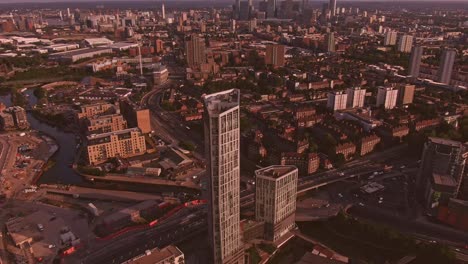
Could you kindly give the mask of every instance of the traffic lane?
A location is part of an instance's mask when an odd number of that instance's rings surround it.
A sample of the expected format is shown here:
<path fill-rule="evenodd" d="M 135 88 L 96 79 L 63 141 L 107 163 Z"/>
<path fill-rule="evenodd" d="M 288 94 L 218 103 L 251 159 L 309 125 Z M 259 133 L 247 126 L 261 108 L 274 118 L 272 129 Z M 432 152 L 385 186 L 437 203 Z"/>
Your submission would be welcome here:
<path fill-rule="evenodd" d="M 117 249 L 107 251 L 97 256 L 95 256 L 83 262 L 85 264 L 96 264 L 117 263 L 121 263 L 127 260 L 144 253 L 147 250 L 157 247 L 161 248 L 168 245 L 177 243 L 205 230 L 201 227 L 206 226 L 206 219 L 199 219 L 190 224 L 183 226 L 178 225 L 168 230 L 156 233 L 150 232 L 139 237 L 139 238 L 128 243 L 123 244 Z"/>

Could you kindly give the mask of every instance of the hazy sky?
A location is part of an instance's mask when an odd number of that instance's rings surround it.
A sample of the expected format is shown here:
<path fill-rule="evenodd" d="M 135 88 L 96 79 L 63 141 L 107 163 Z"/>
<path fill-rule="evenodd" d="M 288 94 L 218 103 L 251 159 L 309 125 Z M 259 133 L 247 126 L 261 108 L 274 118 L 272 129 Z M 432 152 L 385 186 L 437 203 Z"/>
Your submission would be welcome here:
<path fill-rule="evenodd" d="M 75 3 L 82 2 L 94 3 L 98 4 L 108 2 L 124 2 L 131 3 L 132 0 L 71 0 L 0 0 L 0 3 L 43 3 L 66 2 L 70 2 Z M 436 2 L 440 3 L 445 2 L 468 2 L 468 0 L 339 0 L 336 2 L 377 2 L 394 3 L 417 2 Z M 135 0 L 138 2 L 152 2 L 156 3 L 165 2 L 167 3 L 172 2 L 188 2 L 192 1 L 197 2 L 204 2 L 204 1 L 208 2 L 227 3 L 233 2 L 236 0 Z M 327 0 L 309 0 L 309 4 L 310 2 L 314 3 L 327 2 Z M 258 2 L 262 0 L 254 0 L 254 2 Z M 282 0 L 276 0 L 279 1 L 284 1 Z M 299 1 L 301 0 L 294 0 Z"/>
<path fill-rule="evenodd" d="M 124 1 L 129 2 L 129 0 L 97 0 L 99 1 L 91 0 L 0 0 L 0 3 L 6 3 L 4 2 L 13 3 L 37 3 L 60 2 L 94 2 L 98 4 L 101 2 L 109 2 Z M 336 2 L 383 2 L 392 3 L 401 2 L 399 3 L 406 2 L 413 2 L 417 1 L 424 2 L 440 2 L 446 0 L 339 0 Z M 211 2 L 215 1 L 218 2 L 234 2 L 234 0 L 230 1 L 231 0 L 138 0 L 136 1 L 161 2 L 174 2 L 184 1 L 186 2 L 191 1 L 204 2 L 202 1 Z M 449 0 L 446 2 L 463 2 L 468 0 Z M 318 2 L 326 2 L 326 0 L 312 0 Z M 254 0 L 254 2 L 258 2 L 262 0 Z M 283 1 L 279 0 L 277 1 Z"/>

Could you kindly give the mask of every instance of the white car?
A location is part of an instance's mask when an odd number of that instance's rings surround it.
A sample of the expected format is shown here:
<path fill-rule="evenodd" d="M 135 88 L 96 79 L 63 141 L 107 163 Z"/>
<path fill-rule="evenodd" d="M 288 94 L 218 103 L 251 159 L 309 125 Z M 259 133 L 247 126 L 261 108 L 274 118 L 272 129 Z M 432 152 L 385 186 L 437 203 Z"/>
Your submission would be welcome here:
<path fill-rule="evenodd" d="M 360 206 L 364 206 L 364 205 L 361 201 L 359 204 Z"/>

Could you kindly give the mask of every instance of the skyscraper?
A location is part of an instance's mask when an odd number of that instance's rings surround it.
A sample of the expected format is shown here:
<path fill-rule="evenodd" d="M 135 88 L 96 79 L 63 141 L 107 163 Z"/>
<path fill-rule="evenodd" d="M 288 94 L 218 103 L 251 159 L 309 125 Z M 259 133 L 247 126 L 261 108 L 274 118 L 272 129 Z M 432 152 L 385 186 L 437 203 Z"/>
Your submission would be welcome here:
<path fill-rule="evenodd" d="M 419 76 L 420 70 L 421 60 L 423 53 L 423 47 L 421 46 L 415 46 L 417 47 L 413 47 L 410 59 L 409 67 L 408 71 L 408 75 L 413 76 L 411 77 L 418 78 Z"/>
<path fill-rule="evenodd" d="M 334 92 L 329 92 L 328 95 L 327 104 L 327 108 L 328 108 L 333 111 L 346 109 L 347 103 L 347 96 L 349 96 L 341 91 L 336 91 Z"/>
<path fill-rule="evenodd" d="M 336 4 L 336 0 L 330 0 L 329 3 L 328 9 L 329 7 L 331 14 L 332 17 L 334 17 L 336 16 L 336 8 L 337 8 Z"/>
<path fill-rule="evenodd" d="M 241 20 L 245 21 L 249 19 L 250 15 L 250 10 L 251 6 L 250 6 L 248 1 L 243 1 L 241 2 L 240 3 L 239 20 Z"/>
<path fill-rule="evenodd" d="M 359 87 L 354 87 L 352 88 L 348 88 L 346 94 L 347 92 L 347 108 L 354 108 L 363 107 L 364 105 L 365 97 L 366 93 L 366 89 L 362 89 Z"/>
<path fill-rule="evenodd" d="M 204 39 L 199 37 L 195 34 L 194 34 L 187 36 L 185 40 L 185 46 L 186 58 L 188 66 L 191 67 L 199 66 L 201 64 L 205 62 L 205 43 Z"/>
<path fill-rule="evenodd" d="M 410 53 L 413 45 L 413 36 L 409 35 L 403 35 L 400 39 L 398 46 L 398 51 L 405 53 Z"/>
<path fill-rule="evenodd" d="M 396 44 L 397 40 L 397 32 L 395 31 L 388 31 L 385 35 L 384 41 L 384 45 L 387 46 L 392 46 Z"/>
<path fill-rule="evenodd" d="M 383 105 L 385 109 L 393 109 L 396 105 L 398 94 L 398 90 L 397 90 L 392 87 L 379 87 L 377 96 L 376 105 L 378 107 Z"/>
<path fill-rule="evenodd" d="M 327 34 L 327 52 L 335 52 L 335 45 L 336 47 L 335 41 L 334 32 L 331 32 Z"/>
<path fill-rule="evenodd" d="M 276 0 L 267 0 L 267 9 L 266 14 L 267 12 L 267 18 L 272 18 L 276 17 L 276 11 L 277 9 Z"/>
<path fill-rule="evenodd" d="M 266 46 L 266 51 L 265 64 L 267 65 L 271 65 L 275 67 L 280 67 L 284 66 L 285 62 L 285 49 L 284 45 L 270 44 Z"/>
<path fill-rule="evenodd" d="M 415 85 L 404 84 L 400 84 L 398 87 L 398 99 L 397 101 L 399 105 L 407 105 L 413 103 L 415 89 Z"/>
<path fill-rule="evenodd" d="M 240 15 L 240 8 L 241 2 L 240 0 L 236 0 L 234 5 L 233 8 L 233 18 L 235 19 L 239 19 Z"/>
<path fill-rule="evenodd" d="M 222 264 L 226 263 L 239 264 L 244 264 L 243 247 L 241 240 L 240 219 L 240 113 L 239 105 L 240 101 L 240 92 L 237 88 L 225 91 L 203 96 L 204 106 L 205 149 L 207 161 L 207 170 L 209 181 L 209 210 L 208 219 L 210 240 L 213 252 L 213 259 L 215 264 Z"/>
<path fill-rule="evenodd" d="M 260 169 L 255 171 L 256 179 L 255 210 L 256 220 L 265 222 L 265 238 L 272 241 L 277 241 L 283 237 L 286 233 L 295 227 L 295 217 L 298 174 L 298 169 L 294 166 L 287 166 L 277 165 Z"/>
<path fill-rule="evenodd" d="M 454 188 L 449 189 L 448 198 L 454 198 L 458 195 L 464 196 L 468 194 L 468 185 L 466 185 L 468 177 L 463 175 L 468 157 L 468 145 L 457 141 L 439 138 L 430 138 L 425 145 L 421 160 L 421 164 L 417 178 L 416 185 L 420 194 L 424 199 L 428 208 L 433 208 L 440 202 L 442 197 L 438 194 L 433 192 L 434 188 L 430 185 L 449 185 Z M 462 185 L 462 181 L 465 181 L 464 187 L 460 188 Z"/>
<path fill-rule="evenodd" d="M 438 72 L 438 81 L 445 84 L 449 84 L 451 79 L 453 68 L 455 61 L 456 56 L 457 54 L 455 49 L 445 49 L 442 53 L 441 59 Z"/>
<path fill-rule="evenodd" d="M 166 19 L 165 10 L 165 6 L 163 2 L 162 7 L 162 18 L 165 19 Z"/>

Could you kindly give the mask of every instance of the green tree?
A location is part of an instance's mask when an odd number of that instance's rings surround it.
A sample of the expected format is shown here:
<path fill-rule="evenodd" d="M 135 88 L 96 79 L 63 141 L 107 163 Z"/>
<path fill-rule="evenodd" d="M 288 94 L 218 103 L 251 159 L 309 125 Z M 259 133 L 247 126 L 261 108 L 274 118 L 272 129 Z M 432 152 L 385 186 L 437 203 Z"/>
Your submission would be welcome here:
<path fill-rule="evenodd" d="M 38 99 L 42 99 L 47 97 L 47 90 L 41 87 L 34 89 L 34 94 L 37 98 Z"/>

